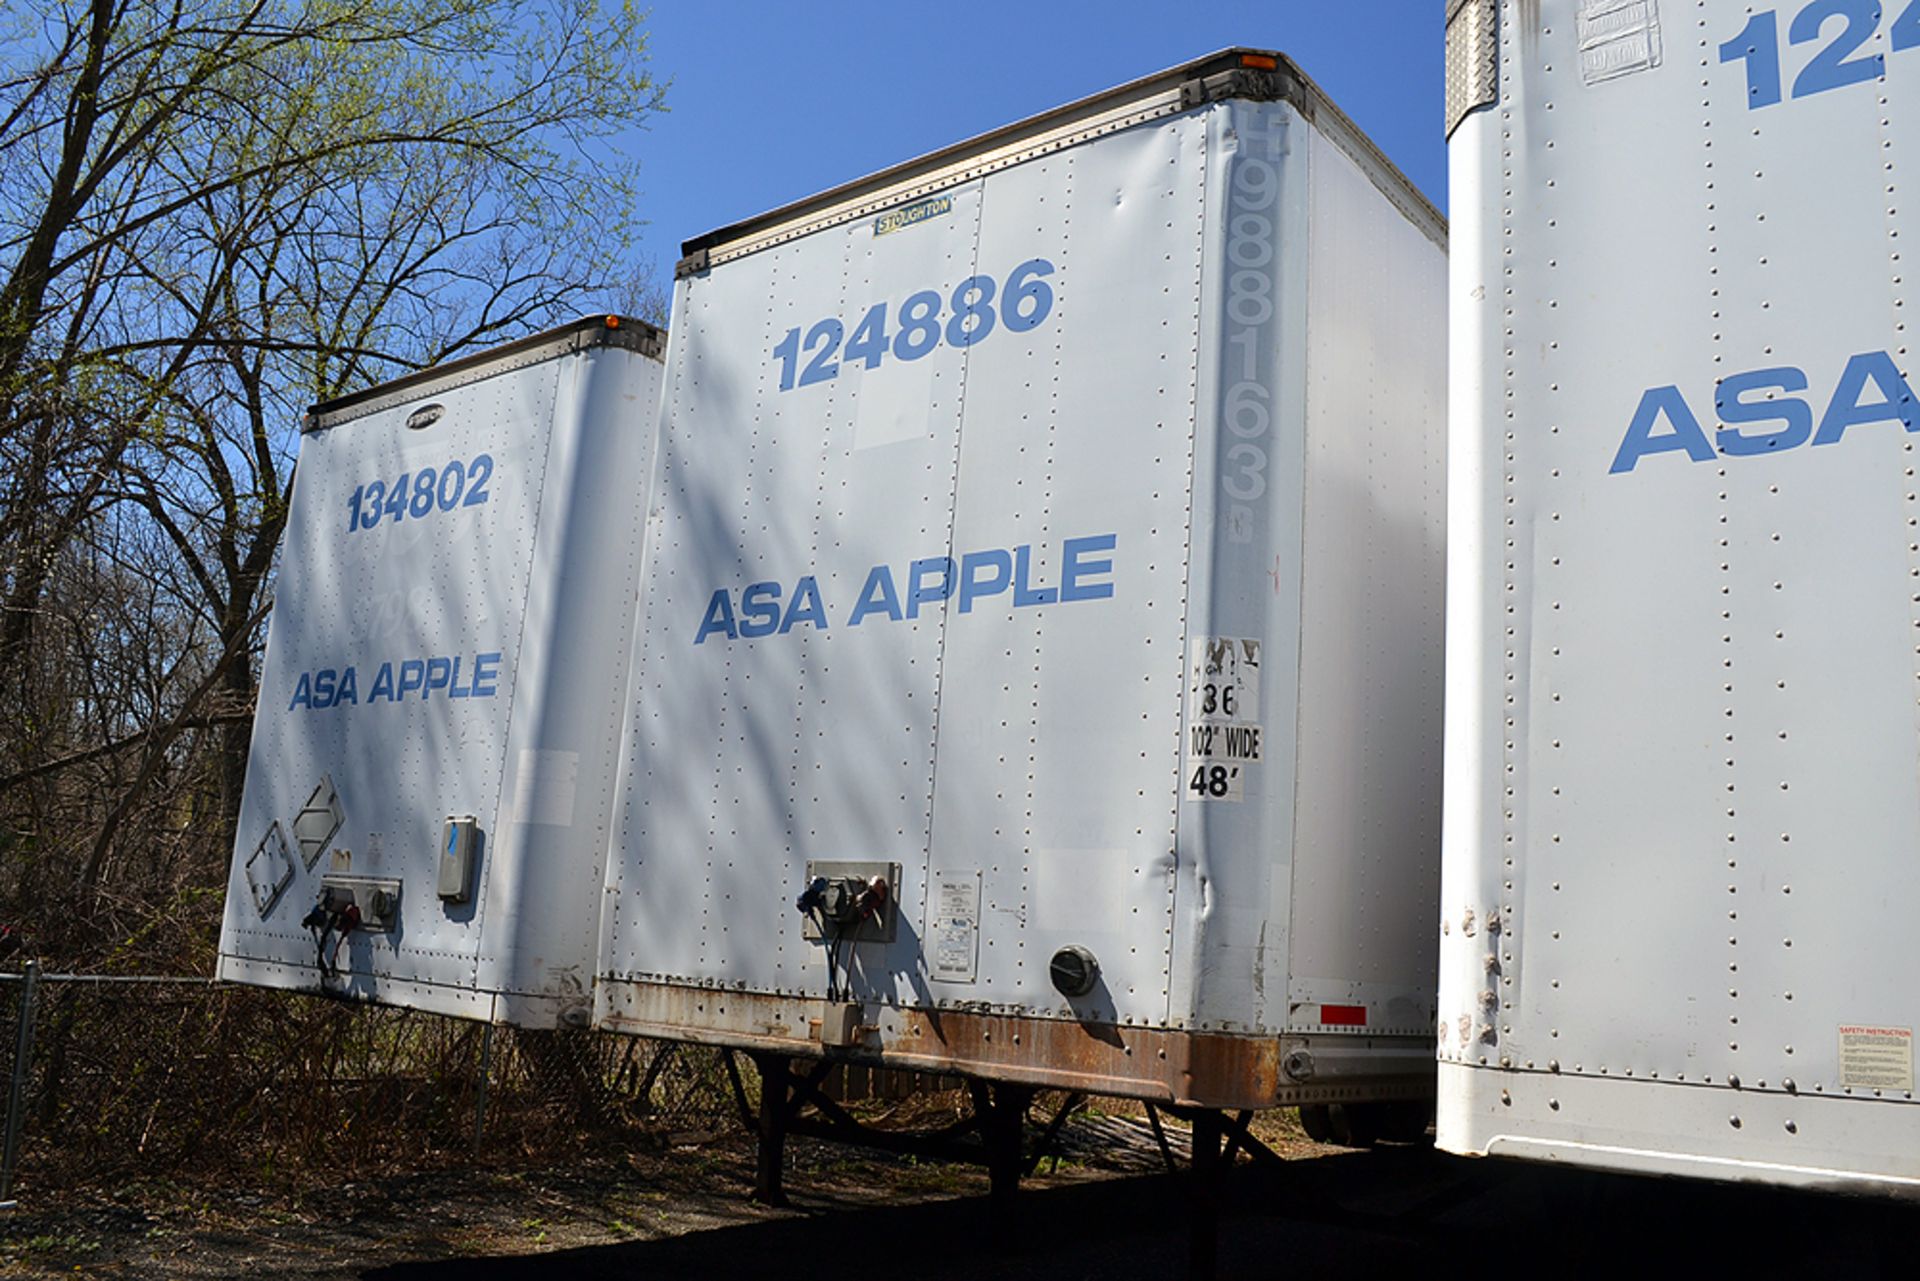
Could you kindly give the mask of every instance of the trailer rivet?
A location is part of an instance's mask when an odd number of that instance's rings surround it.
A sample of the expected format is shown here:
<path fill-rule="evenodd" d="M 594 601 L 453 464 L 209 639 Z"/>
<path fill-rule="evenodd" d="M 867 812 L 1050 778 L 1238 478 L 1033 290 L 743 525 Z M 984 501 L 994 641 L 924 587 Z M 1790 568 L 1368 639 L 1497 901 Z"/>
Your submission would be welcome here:
<path fill-rule="evenodd" d="M 1731 1126 L 1736 1129 L 1740 1128 L 1742 1123 L 1740 1117 L 1736 1115 L 1729 1117 Z"/>
<path fill-rule="evenodd" d="M 1784 1128 L 1789 1134 L 1793 1134 L 1797 1133 L 1797 1124 L 1792 1120 L 1787 1120 L 1784 1124 Z"/>
<path fill-rule="evenodd" d="M 1728 1086 L 1736 1089 L 1740 1088 L 1741 1080 L 1738 1075 L 1729 1075 L 1727 1079 Z"/>

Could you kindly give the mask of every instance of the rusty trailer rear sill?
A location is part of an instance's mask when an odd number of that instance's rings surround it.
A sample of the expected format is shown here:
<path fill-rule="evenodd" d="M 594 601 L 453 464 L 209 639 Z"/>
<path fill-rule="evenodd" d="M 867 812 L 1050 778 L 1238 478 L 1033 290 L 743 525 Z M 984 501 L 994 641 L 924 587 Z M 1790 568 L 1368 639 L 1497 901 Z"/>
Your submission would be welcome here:
<path fill-rule="evenodd" d="M 1201 1108 L 1254 1109 L 1305 1103 L 1432 1097 L 1435 1088 L 1432 1039 L 1331 1034 L 1274 1036 L 1084 1023 L 1053 1018 L 868 1004 L 860 1042 L 846 1047 L 824 1047 L 817 1038 L 821 1000 L 664 983 L 603 978 L 598 1026 L 626 1034 L 804 1058 L 833 1057 L 868 1066 L 939 1073 Z M 1289 1054 L 1301 1050 L 1322 1056 L 1329 1067 L 1310 1080 L 1294 1080 L 1285 1067 Z"/>

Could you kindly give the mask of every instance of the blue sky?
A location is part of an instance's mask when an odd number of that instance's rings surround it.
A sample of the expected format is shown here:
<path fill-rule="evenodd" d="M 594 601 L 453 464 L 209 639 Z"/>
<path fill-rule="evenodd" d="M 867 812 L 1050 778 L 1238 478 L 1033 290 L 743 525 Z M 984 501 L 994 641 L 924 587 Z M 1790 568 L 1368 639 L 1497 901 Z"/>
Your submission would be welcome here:
<path fill-rule="evenodd" d="M 1282 0 L 1178 3 L 975 0 L 971 3 L 845 3 L 834 0 L 656 0 L 649 20 L 651 69 L 669 81 L 668 110 L 631 141 L 640 164 L 641 249 L 668 278 L 685 239 L 1099 90 L 1234 44 L 1276 49 L 1290 54 L 1438 206 L 1446 208 L 1445 148 L 1442 136 L 1442 0 Z"/>

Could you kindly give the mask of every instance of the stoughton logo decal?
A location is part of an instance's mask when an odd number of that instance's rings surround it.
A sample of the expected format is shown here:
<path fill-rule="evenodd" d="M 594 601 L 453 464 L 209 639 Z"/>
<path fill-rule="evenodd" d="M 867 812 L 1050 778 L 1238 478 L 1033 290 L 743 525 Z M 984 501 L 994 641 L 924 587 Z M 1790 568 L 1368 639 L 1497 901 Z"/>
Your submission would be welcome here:
<path fill-rule="evenodd" d="M 882 213 L 876 217 L 873 226 L 873 235 L 880 236 L 903 230 L 935 217 L 946 215 L 952 211 L 954 202 L 951 195 L 932 198 Z"/>
<path fill-rule="evenodd" d="M 872 567 L 843 624 L 852 628 L 874 618 L 895 622 L 919 617 L 922 606 L 957 599 L 957 613 L 968 614 L 981 599 L 1009 593 L 1014 608 L 1110 598 L 1114 594 L 1112 558 L 1099 556 L 1114 551 L 1118 537 L 1112 533 L 1062 541 L 1059 585 L 1034 585 L 1031 545 L 964 553 L 959 559 L 942 556 L 911 561 L 899 580 L 886 563 Z M 778 581 L 755 582 L 737 593 L 724 587 L 713 592 L 692 642 L 697 646 L 718 635 L 730 640 L 787 634 L 803 622 L 821 631 L 830 628 L 828 609 L 814 574 L 800 577 L 789 594 Z"/>
<path fill-rule="evenodd" d="M 1611 475 L 1631 472 L 1645 457 L 1670 452 L 1684 453 L 1693 462 L 1713 462 L 1718 456 L 1741 457 L 1779 452 L 1811 442 L 1814 447 L 1839 443 L 1847 428 L 1882 422 L 1900 423 L 1908 433 L 1920 433 L 1920 401 L 1889 353 L 1873 350 L 1849 357 L 1816 423 L 1814 401 L 1798 395 L 1811 389 L 1807 373 L 1796 367 L 1770 367 L 1731 375 L 1718 382 L 1713 403 L 1719 426 L 1710 438 L 1680 389 L 1672 384 L 1644 391 L 1609 471 Z"/>
<path fill-rule="evenodd" d="M 414 411 L 406 420 L 406 427 L 411 430 L 422 430 L 432 426 L 443 418 L 446 412 L 445 407 L 437 402 L 422 407 Z"/>

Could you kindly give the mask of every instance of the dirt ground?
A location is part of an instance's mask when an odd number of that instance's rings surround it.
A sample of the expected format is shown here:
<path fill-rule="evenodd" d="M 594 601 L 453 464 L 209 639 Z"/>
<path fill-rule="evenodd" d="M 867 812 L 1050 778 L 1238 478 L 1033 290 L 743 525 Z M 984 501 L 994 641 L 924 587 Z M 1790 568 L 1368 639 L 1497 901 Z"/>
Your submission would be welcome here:
<path fill-rule="evenodd" d="M 643 1151 L 587 1154 L 564 1167 L 453 1170 L 393 1175 L 269 1195 L 254 1189 L 144 1182 L 37 1200 L 29 1193 L 15 1212 L 0 1212 L 0 1277 L 261 1278 L 427 1277 L 417 1267 L 461 1259 L 465 1278 L 481 1260 L 568 1263 L 566 1275 L 581 1275 L 595 1249 L 695 1238 L 725 1230 L 985 1199 L 988 1179 L 981 1168 L 876 1153 L 797 1138 L 790 1141 L 787 1180 L 793 1206 L 777 1211 L 751 1202 L 755 1155 L 749 1136 L 736 1132 L 683 1136 Z M 1037 1191 L 1165 1173 L 1166 1159 L 1140 1116 L 1095 1112 L 1075 1117 L 1063 1133 L 1058 1149 L 1023 1186 Z M 1263 1118 L 1260 1133 L 1278 1150 L 1294 1157 L 1321 1151 L 1291 1121 Z M 1177 1160 L 1187 1157 L 1185 1133 L 1172 1121 L 1167 1130 Z M 703 1276 L 729 1275 L 707 1263 L 696 1268 Z"/>
<path fill-rule="evenodd" d="M 25 1204 L 0 1222 L 0 1277 L 237 1278 L 287 1277 L 373 1281 L 533 1281 L 539 1278 L 811 1277 L 1014 1278 L 1172 1278 L 1187 1273 L 1191 1200 L 1188 1178 L 1172 1178 L 1144 1125 L 1100 1114 L 1067 1126 L 1063 1155 L 1025 1183 L 1014 1215 L 997 1221 L 988 1214 L 984 1172 L 795 1139 L 790 1146 L 790 1208 L 776 1211 L 751 1203 L 752 1142 L 739 1132 L 666 1143 L 648 1152 L 588 1155 L 561 1167 L 394 1175 L 281 1195 L 147 1183 Z M 1314 1146 L 1294 1130 L 1268 1128 L 1285 1166 L 1238 1165 L 1210 1203 L 1219 1218 L 1219 1276 L 1391 1277 L 1453 1264 L 1565 1276 L 1780 1275 L 1811 1271 L 1858 1277 L 1913 1277 L 1920 1215 L 1904 1204 L 1632 1178 L 1445 1156 L 1423 1146 L 1351 1152 Z"/>

